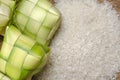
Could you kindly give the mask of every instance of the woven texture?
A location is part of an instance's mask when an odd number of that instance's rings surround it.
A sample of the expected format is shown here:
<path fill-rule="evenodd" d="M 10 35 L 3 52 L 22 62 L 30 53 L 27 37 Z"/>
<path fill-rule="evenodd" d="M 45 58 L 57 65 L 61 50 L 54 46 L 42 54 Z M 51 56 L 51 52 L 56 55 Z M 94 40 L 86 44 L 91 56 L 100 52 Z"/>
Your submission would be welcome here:
<path fill-rule="evenodd" d="M 12 80 L 10 78 L 5 75 L 1 73 L 0 74 L 0 80 Z"/>
<path fill-rule="evenodd" d="M 14 7 L 15 3 L 14 1 L 10 0 L 0 0 L 0 33 L 3 29 L 4 28 L 5 28 L 9 21 Z"/>
<path fill-rule="evenodd" d="M 11 27 L 7 29 L 6 32 L 2 47 L 0 55 L 0 71 L 11 78 L 13 80 L 25 80 L 28 75 L 34 71 L 39 68 L 39 69 L 43 67 L 45 63 L 43 60 L 45 56 L 49 54 L 49 48 L 40 44 L 39 44 L 34 40 L 33 40 L 30 38 L 22 34 L 21 33 L 18 29 L 13 26 L 9 26 Z"/>
<path fill-rule="evenodd" d="M 47 0 L 22 0 L 18 5 L 15 13 L 14 20 L 14 24 L 21 30 L 26 34 L 36 40 L 40 43 L 45 44 L 49 44 L 50 41 L 58 27 L 61 20 L 60 19 L 60 14 L 58 10 Z"/>

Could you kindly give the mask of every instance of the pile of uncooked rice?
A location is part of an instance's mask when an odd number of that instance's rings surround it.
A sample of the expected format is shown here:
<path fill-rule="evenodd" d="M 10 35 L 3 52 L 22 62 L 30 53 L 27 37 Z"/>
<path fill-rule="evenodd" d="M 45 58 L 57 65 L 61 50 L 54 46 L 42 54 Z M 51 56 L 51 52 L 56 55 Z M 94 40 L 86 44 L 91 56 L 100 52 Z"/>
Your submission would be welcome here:
<path fill-rule="evenodd" d="M 57 34 L 54 38 L 51 45 L 52 51 L 49 62 L 44 71 L 37 76 L 38 80 L 114 80 L 116 73 L 120 71 L 120 20 L 118 19 L 118 15 L 117 13 L 108 2 L 103 2 L 105 3 L 100 4 L 95 0 L 56 0 L 56 4 L 57 8 L 61 11 L 63 20 L 60 28 Z"/>

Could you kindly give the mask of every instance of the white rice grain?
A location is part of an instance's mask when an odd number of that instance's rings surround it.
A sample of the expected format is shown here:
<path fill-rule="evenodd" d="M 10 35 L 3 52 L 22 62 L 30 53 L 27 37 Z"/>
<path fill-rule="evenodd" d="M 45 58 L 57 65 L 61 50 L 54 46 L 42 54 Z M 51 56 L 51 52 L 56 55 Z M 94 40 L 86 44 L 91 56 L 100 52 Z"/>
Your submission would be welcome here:
<path fill-rule="evenodd" d="M 50 58 L 50 62 L 47 66 L 46 68 L 41 75 L 39 75 L 38 79 L 41 80 L 114 80 L 113 76 L 118 72 L 120 71 L 120 21 L 117 14 L 115 10 L 112 9 L 111 5 L 107 2 L 100 4 L 95 0 L 56 0 L 57 4 L 56 3 L 57 8 L 61 11 L 63 19 L 62 21 L 61 28 L 60 28 L 58 33 L 53 40 L 51 45 L 52 51 Z"/>

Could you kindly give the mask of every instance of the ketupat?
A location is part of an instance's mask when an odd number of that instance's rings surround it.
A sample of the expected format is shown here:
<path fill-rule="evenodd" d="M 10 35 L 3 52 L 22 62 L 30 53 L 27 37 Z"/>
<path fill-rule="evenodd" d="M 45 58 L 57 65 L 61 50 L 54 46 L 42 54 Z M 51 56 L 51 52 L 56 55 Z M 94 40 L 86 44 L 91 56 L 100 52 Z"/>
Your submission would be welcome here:
<path fill-rule="evenodd" d="M 10 20 L 12 16 L 12 14 L 14 10 L 16 3 L 17 3 L 21 0 L 0 0 L 0 34 L 4 33 L 4 31 Z"/>
<path fill-rule="evenodd" d="M 18 1 L 17 4 L 17 8 L 13 15 L 15 15 L 13 20 L 14 20 L 14 25 L 18 26 L 17 27 L 17 28 L 12 25 L 9 27 L 7 27 L 2 46 L 0 54 L 0 72 L 2 72 L 0 75 L 5 75 L 6 78 L 0 79 L 1 80 L 31 80 L 31 77 L 36 73 L 40 71 L 45 65 L 47 61 L 48 57 L 50 53 L 50 49 L 46 46 L 42 44 L 44 44 L 48 45 L 53 36 L 55 32 L 58 28 L 61 21 L 60 13 L 59 12 L 49 1 L 50 0 L 13 0 L 15 6 L 16 1 Z M 26 16 L 27 16 L 28 21 L 26 23 L 30 23 L 28 25 L 24 23 L 24 20 Z M 30 13 L 26 12 L 25 14 L 24 11 L 30 11 L 33 6 L 32 12 Z M 22 29 L 23 26 L 20 25 L 25 25 L 24 28 L 26 29 Z M 9 26 L 13 22 L 12 20 L 10 24 L 9 22 Z M 31 14 L 33 15 L 25 15 L 27 14 Z M 25 17 L 21 17 L 21 16 L 25 16 Z M 24 34 L 21 33 L 25 32 L 24 33 Z M 27 10 L 25 9 L 28 8 Z M 11 13 L 12 15 L 12 10 Z M 21 22 L 23 23 L 18 23 Z M 20 1 L 20 3 L 18 2 Z M 31 33 L 30 31 L 31 29 Z M 37 29 L 37 33 L 36 31 Z M 41 12 L 42 11 L 44 12 Z M 28 17 L 29 16 L 31 17 Z M 18 30 L 19 29 L 21 30 Z"/>
<path fill-rule="evenodd" d="M 0 0 L 0 32 L 1 34 L 6 27 L 12 16 L 13 11 L 15 6 L 15 1 L 11 0 Z"/>
<path fill-rule="evenodd" d="M 0 80 L 12 80 L 10 78 L 2 73 L 0 73 Z"/>
<path fill-rule="evenodd" d="M 26 77 L 31 75 L 32 76 L 35 72 L 40 70 L 44 66 L 47 61 L 47 56 L 48 58 L 50 50 L 47 46 L 40 44 L 39 44 L 34 40 L 27 36 L 22 34 L 17 28 L 11 25 L 10 27 L 7 27 L 3 43 L 0 54 L 0 72 L 4 73 L 6 75 L 12 80 L 26 80 Z M 29 80 L 31 80 L 30 78 Z"/>
<path fill-rule="evenodd" d="M 52 3 L 49 2 L 51 1 L 45 0 L 22 0 L 18 5 L 15 12 L 13 20 L 14 20 L 14 25 L 15 25 L 25 34 L 36 40 L 40 43 L 48 45 L 54 34 L 58 28 L 61 21 L 61 17 L 60 12 L 56 9 Z"/>

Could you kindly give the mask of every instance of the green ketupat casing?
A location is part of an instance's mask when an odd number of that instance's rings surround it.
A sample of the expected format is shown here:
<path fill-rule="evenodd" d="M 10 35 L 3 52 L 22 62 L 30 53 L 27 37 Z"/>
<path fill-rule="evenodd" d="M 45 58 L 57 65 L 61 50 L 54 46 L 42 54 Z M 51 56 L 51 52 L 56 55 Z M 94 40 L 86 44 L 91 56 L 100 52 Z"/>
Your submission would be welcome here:
<path fill-rule="evenodd" d="M 2 73 L 0 73 L 0 80 L 12 80 L 10 78 Z"/>
<path fill-rule="evenodd" d="M 14 16 L 13 20 L 14 24 L 15 25 L 25 34 L 36 40 L 38 42 L 42 44 L 44 44 L 48 45 L 52 38 L 54 34 L 58 28 L 61 21 L 61 17 L 60 13 L 49 0 L 21 0 L 19 4 L 17 6 Z"/>
<path fill-rule="evenodd" d="M 54 6 L 50 1 L 52 0 L 0 0 L 0 32 L 7 26 L 5 33 L 4 38 L 1 49 L 0 54 L 0 80 L 31 80 L 32 76 L 38 72 L 41 71 L 47 62 L 50 52 L 50 48 L 46 46 L 50 43 L 50 42 L 52 38 L 59 26 L 61 21 L 61 17 L 60 13 Z"/>
<path fill-rule="evenodd" d="M 47 46 L 37 43 L 36 41 L 27 36 L 22 34 L 17 28 L 11 25 L 12 26 L 7 27 L 5 34 L 3 43 L 0 54 L 0 73 L 1 71 L 4 75 L 8 76 L 11 80 L 30 80 L 32 79 L 27 79 L 27 77 L 31 76 L 41 69 L 42 69 L 42 68 L 45 64 L 47 61 L 47 57 L 49 56 L 50 50 Z M 5 79 L 0 79 L 3 80 Z"/>
<path fill-rule="evenodd" d="M 11 0 L 0 0 L 0 33 L 1 35 L 3 31 L 4 33 L 4 30 L 6 27 L 12 16 L 13 11 L 15 6 L 15 1 Z"/>

